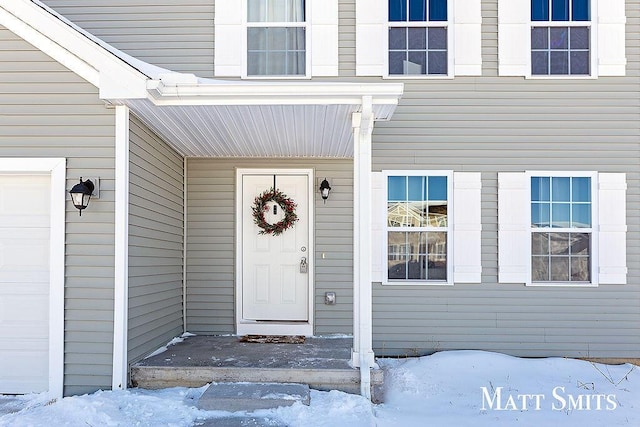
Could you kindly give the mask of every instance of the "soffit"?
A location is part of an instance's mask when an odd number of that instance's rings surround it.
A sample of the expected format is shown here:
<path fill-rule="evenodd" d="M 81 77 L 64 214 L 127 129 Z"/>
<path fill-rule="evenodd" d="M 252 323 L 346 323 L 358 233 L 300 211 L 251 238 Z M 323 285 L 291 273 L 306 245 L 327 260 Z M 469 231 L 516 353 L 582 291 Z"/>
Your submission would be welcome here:
<path fill-rule="evenodd" d="M 200 157 L 310 157 L 347 158 L 353 156 L 352 113 L 360 110 L 362 104 L 270 105 L 155 105 L 150 100 L 123 100 L 138 117 L 182 155 Z M 391 114 L 396 105 L 378 105 L 373 107 L 379 116 Z"/>

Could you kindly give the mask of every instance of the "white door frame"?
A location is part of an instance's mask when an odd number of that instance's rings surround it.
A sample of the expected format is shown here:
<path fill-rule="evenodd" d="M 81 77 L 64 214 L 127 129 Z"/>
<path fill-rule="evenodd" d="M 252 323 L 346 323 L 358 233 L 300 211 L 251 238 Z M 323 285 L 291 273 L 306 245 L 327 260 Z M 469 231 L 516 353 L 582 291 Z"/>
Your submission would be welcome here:
<path fill-rule="evenodd" d="M 66 158 L 0 158 L 0 173 L 33 174 L 43 174 L 51 176 L 50 235 L 49 247 L 50 251 L 49 272 L 49 345 L 48 353 L 49 363 L 48 394 L 51 399 L 62 398 L 63 394 L 64 372 L 64 294 L 65 256 L 65 214 L 66 192 Z"/>
<path fill-rule="evenodd" d="M 314 324 L 314 262 L 315 258 L 314 231 L 314 208 L 315 202 L 313 169 L 295 169 L 275 168 L 253 169 L 237 168 L 236 173 L 236 252 L 235 256 L 236 264 L 236 332 L 239 335 L 253 334 L 272 335 L 299 335 L 312 336 Z M 243 176 L 248 175 L 308 175 L 308 225 L 308 261 L 309 292 L 308 299 L 308 322 L 261 322 L 242 319 L 243 281 L 243 239 L 242 202 Z"/>

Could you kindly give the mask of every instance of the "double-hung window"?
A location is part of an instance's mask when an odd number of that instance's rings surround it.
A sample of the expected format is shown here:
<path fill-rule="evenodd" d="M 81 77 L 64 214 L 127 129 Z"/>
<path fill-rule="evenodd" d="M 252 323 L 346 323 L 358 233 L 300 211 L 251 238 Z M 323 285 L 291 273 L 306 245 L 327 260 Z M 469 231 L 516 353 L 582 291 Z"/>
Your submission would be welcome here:
<path fill-rule="evenodd" d="M 592 218 L 593 202 L 592 178 L 588 176 L 535 176 L 530 177 L 531 195 L 531 283 L 590 283 L 592 278 L 592 256 L 593 234 Z"/>
<path fill-rule="evenodd" d="M 449 274 L 449 251 L 450 227 L 449 212 L 450 176 L 431 174 L 427 175 L 391 174 L 386 177 L 387 200 L 386 219 L 387 274 L 387 282 L 447 282 Z"/>
<path fill-rule="evenodd" d="M 591 75 L 591 21 L 590 0 L 531 0 L 531 75 Z"/>
<path fill-rule="evenodd" d="M 447 0 L 388 0 L 388 19 L 389 23 L 388 34 L 388 75 L 448 75 L 448 19 Z"/>
<path fill-rule="evenodd" d="M 627 234 L 626 215 L 626 174 L 620 173 L 561 171 L 502 172 L 498 174 L 498 282 L 507 284 L 518 283 L 533 285 L 596 286 L 602 284 L 623 284 L 627 282 L 626 238 Z"/>
<path fill-rule="evenodd" d="M 303 76 L 307 75 L 306 50 L 307 26 L 305 8 L 305 0 L 247 0 L 247 76 Z"/>

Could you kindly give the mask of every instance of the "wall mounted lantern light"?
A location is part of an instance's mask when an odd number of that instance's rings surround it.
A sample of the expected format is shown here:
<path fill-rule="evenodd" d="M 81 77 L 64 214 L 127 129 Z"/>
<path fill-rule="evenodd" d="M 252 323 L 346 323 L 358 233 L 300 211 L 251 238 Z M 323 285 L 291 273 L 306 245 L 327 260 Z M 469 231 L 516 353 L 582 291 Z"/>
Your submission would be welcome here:
<path fill-rule="evenodd" d="M 81 176 L 80 183 L 73 186 L 69 193 L 70 193 L 73 204 L 78 209 L 81 217 L 82 212 L 88 205 L 92 195 L 95 187 L 93 182 L 90 180 L 83 181 Z"/>
<path fill-rule="evenodd" d="M 325 204 L 328 198 L 331 188 L 326 178 L 321 182 L 319 189 L 321 194 L 321 196 Z"/>

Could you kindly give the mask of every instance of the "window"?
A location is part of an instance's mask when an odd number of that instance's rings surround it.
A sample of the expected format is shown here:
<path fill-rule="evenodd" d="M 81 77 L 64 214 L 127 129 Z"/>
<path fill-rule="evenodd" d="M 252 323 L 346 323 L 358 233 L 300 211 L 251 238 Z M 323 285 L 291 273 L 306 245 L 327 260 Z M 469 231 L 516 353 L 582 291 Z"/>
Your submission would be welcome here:
<path fill-rule="evenodd" d="M 590 47 L 591 31 L 590 4 L 589 0 L 531 0 L 531 75 L 590 75 Z"/>
<path fill-rule="evenodd" d="M 405 282 L 448 281 L 450 223 L 449 218 L 449 175 L 397 175 L 387 175 L 386 243 L 387 251 L 387 282 Z"/>
<path fill-rule="evenodd" d="M 531 176 L 531 282 L 591 282 L 592 226 L 592 183 L 589 177 L 545 176 Z"/>
<path fill-rule="evenodd" d="M 247 76 L 306 76 L 306 27 L 305 0 L 248 0 L 247 23 Z"/>
<path fill-rule="evenodd" d="M 448 75 L 448 13 L 446 0 L 389 0 L 388 18 L 389 22 L 388 35 L 388 75 Z"/>

